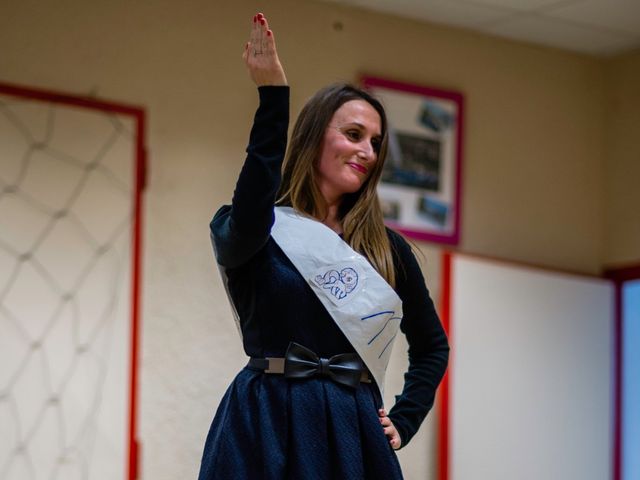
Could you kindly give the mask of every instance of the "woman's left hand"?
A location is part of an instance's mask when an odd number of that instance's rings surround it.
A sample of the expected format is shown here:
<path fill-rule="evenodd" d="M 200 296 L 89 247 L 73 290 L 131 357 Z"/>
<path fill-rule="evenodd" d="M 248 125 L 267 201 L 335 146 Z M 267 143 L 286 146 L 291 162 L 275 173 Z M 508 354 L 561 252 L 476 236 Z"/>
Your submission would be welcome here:
<path fill-rule="evenodd" d="M 399 449 L 401 445 L 401 440 L 400 436 L 393 423 L 387 415 L 387 411 L 381 408 L 378 412 L 380 422 L 383 427 L 384 433 L 388 440 L 391 447 L 395 450 Z"/>
<path fill-rule="evenodd" d="M 271 85 L 278 86 L 282 86 L 287 85 L 287 80 L 282 66 L 277 53 L 273 31 L 269 29 L 269 25 L 266 18 L 262 13 L 258 13 L 253 18 L 252 28 L 249 41 L 245 45 L 243 57 L 251 78 L 258 87 Z"/>

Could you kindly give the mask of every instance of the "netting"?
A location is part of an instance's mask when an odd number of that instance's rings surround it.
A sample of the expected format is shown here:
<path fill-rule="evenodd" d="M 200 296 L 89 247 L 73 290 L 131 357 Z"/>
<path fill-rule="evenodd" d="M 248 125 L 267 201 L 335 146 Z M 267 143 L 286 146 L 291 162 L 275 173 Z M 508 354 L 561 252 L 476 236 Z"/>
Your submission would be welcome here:
<path fill-rule="evenodd" d="M 128 443 L 131 306 L 132 223 L 136 145 L 134 121 L 125 115 L 0 94 L 0 479 L 112 479 L 125 478 Z"/>

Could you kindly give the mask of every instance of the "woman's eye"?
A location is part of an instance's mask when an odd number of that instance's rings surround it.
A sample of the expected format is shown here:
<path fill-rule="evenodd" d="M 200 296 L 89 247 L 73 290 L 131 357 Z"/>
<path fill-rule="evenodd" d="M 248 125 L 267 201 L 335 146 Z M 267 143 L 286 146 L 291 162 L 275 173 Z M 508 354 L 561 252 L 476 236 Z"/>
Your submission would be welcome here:
<path fill-rule="evenodd" d="M 346 135 L 349 139 L 354 140 L 360 140 L 361 137 L 360 132 L 359 132 L 355 130 L 348 130 L 347 132 L 346 130 Z"/>

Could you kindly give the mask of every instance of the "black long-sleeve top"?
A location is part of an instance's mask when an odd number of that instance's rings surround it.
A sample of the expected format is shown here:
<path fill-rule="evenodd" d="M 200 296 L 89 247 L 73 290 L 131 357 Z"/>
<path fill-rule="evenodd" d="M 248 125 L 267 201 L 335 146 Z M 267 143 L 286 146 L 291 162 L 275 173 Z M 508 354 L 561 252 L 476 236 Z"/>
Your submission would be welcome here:
<path fill-rule="evenodd" d="M 306 282 L 270 235 L 270 229 L 274 222 L 273 206 L 280 181 L 281 166 L 286 148 L 289 116 L 289 87 L 259 87 L 260 105 L 255 115 L 245 162 L 236 185 L 231 205 L 225 205 L 218 210 L 210 224 L 217 262 L 225 268 L 230 296 L 240 319 L 244 349 L 247 355 L 254 357 L 283 357 L 290 341 L 304 345 L 323 357 L 354 351 L 353 347 L 327 312 Z M 387 229 L 392 249 L 396 275 L 396 291 L 403 303 L 403 317 L 400 327 L 409 344 L 409 365 L 403 390 L 389 414 L 405 446 L 414 435 L 433 404 L 436 389 L 446 369 L 449 348 L 446 336 L 437 315 L 418 264 L 408 244 L 399 234 Z"/>

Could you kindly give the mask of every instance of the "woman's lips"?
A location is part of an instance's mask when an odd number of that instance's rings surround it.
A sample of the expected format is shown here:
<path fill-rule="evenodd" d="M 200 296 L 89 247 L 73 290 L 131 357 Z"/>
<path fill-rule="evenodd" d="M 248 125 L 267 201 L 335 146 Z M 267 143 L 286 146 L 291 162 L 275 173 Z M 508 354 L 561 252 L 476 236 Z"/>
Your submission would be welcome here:
<path fill-rule="evenodd" d="M 366 174 L 368 170 L 367 169 L 367 168 L 362 165 L 358 163 L 348 163 L 349 166 L 363 174 Z"/>

